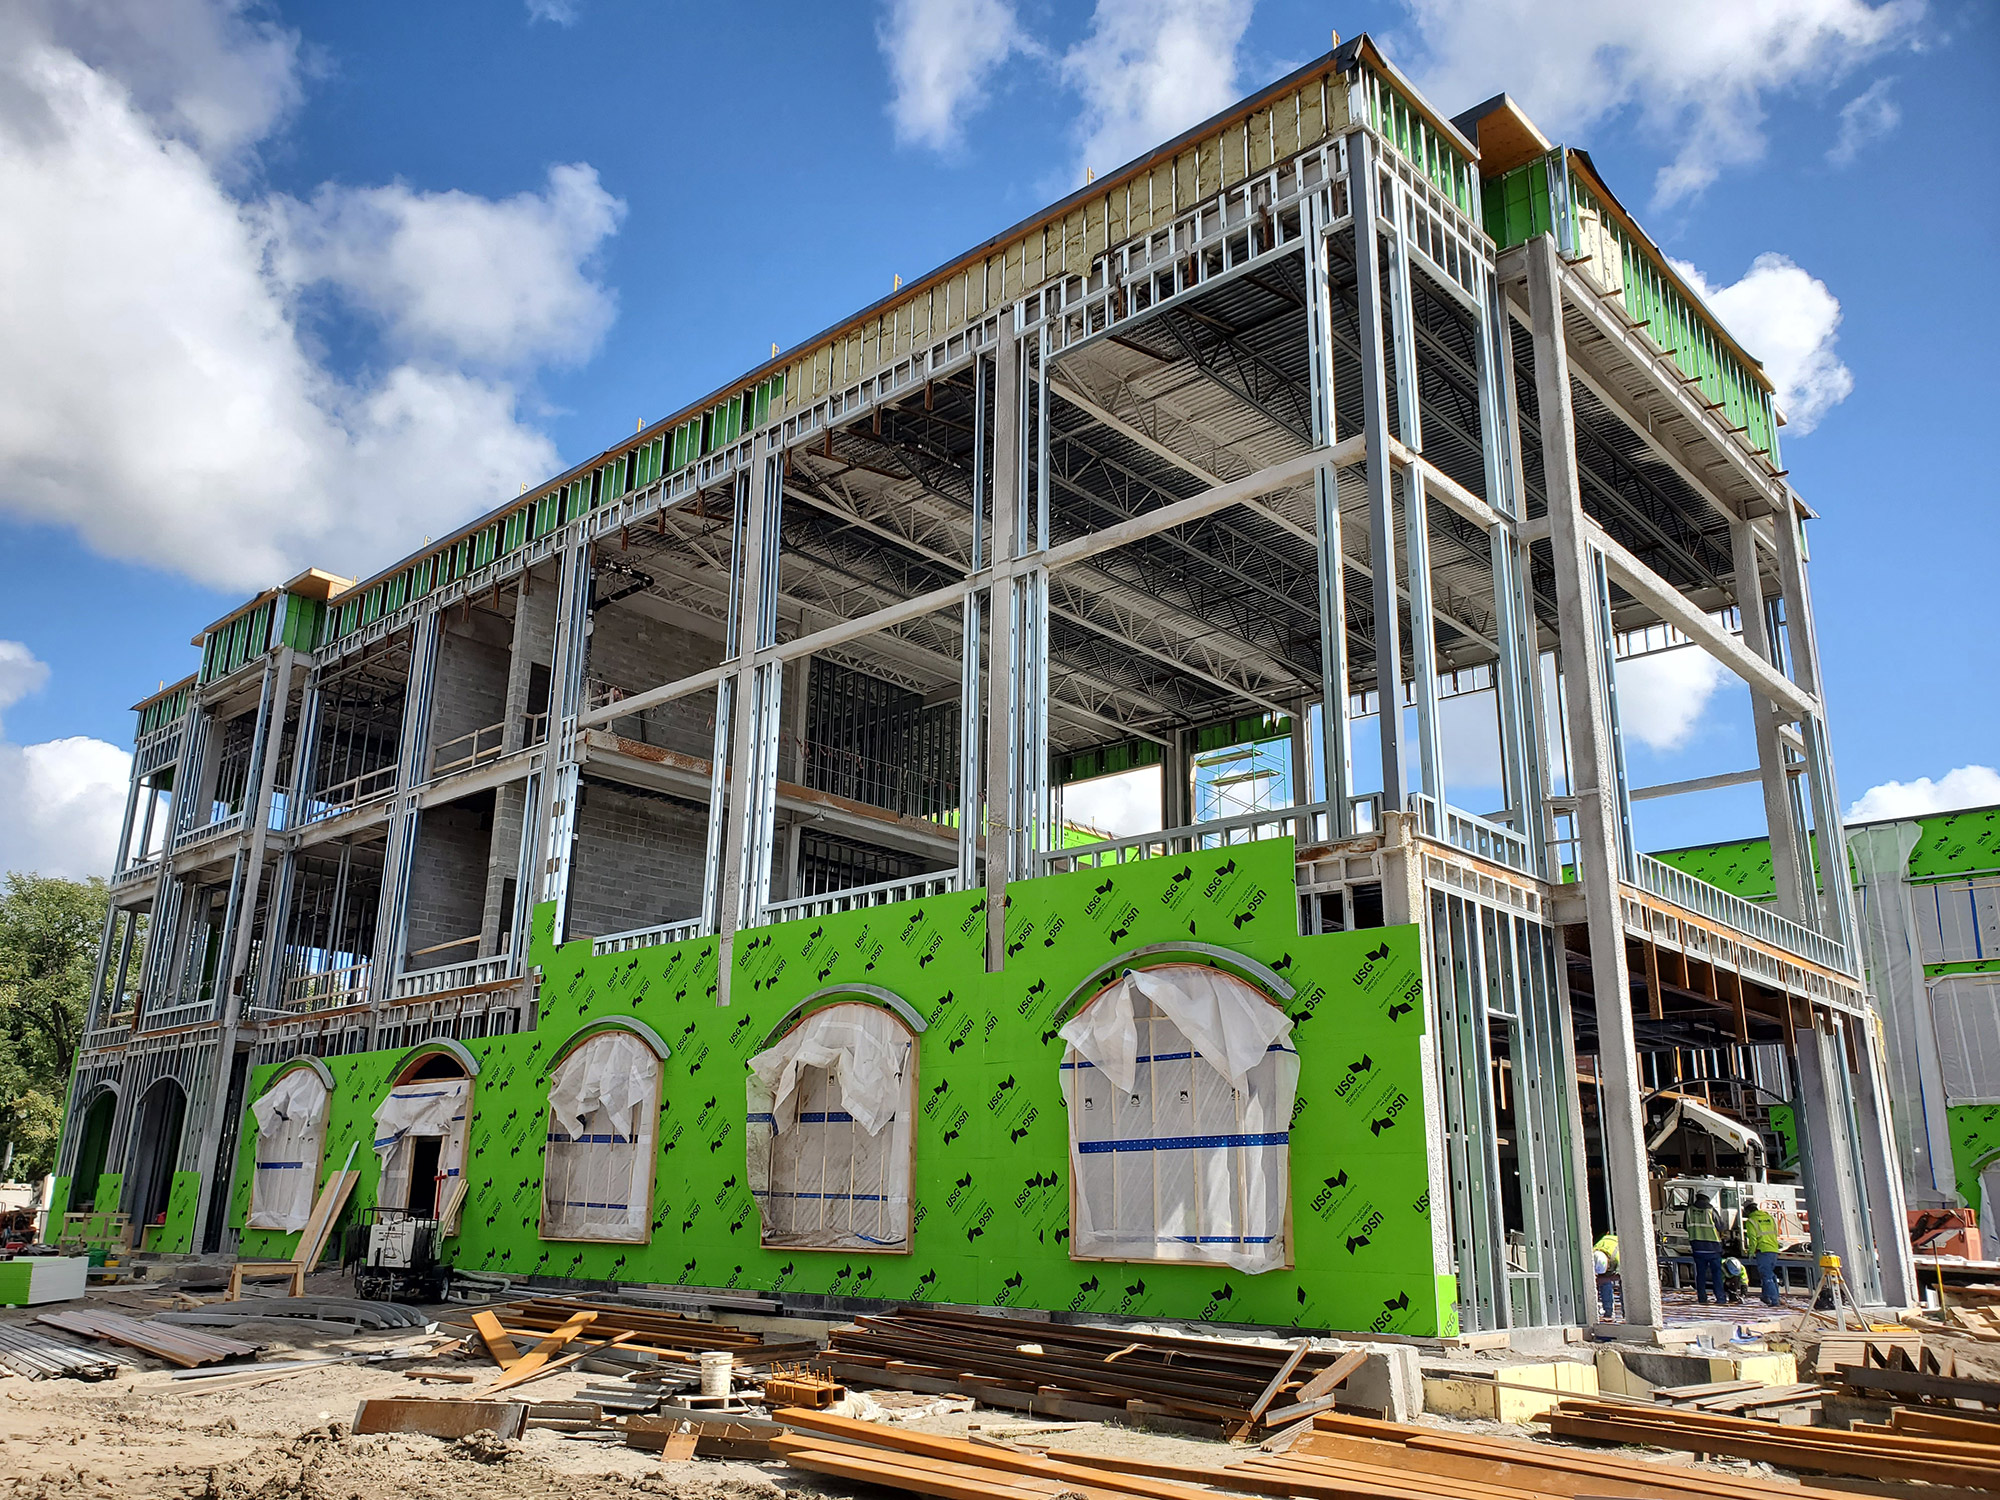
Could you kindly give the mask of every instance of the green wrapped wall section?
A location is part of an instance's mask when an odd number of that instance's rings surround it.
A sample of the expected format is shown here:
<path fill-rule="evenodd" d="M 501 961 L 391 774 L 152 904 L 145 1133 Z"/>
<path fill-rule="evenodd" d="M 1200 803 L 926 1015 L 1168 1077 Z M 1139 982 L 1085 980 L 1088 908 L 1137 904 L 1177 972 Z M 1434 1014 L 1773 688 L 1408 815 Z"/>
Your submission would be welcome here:
<path fill-rule="evenodd" d="M 1979 1216 L 1983 1227 L 1986 1219 L 1981 1182 L 1982 1173 L 2000 1156 L 2000 1105 L 1949 1106 L 1946 1113 L 1958 1194 Z M 1989 1228 L 1988 1233 L 2000 1234 L 2000 1230 Z"/>
<path fill-rule="evenodd" d="M 704 939 L 593 958 L 588 940 L 550 947 L 550 908 L 537 910 L 532 958 L 543 973 L 537 1030 L 465 1044 L 478 1060 L 466 1173 L 472 1184 L 453 1258 L 464 1269 L 890 1300 L 927 1300 L 1420 1335 L 1455 1332 L 1455 1280 L 1435 1269 L 1422 1089 L 1421 936 L 1416 926 L 1299 937 L 1292 844 L 1275 841 L 1018 883 L 1008 887 L 1006 972 L 986 973 L 984 895 L 978 890 L 739 933 L 728 1007 L 717 1006 L 717 943 Z M 1070 1169 L 1057 1025 L 1071 996 L 1115 977 L 1114 959 L 1156 947 L 1148 962 L 1196 958 L 1188 943 L 1223 948 L 1283 976 L 1302 1069 L 1291 1137 L 1293 1269 L 1249 1276 L 1215 1265 L 1071 1260 L 1068 1251 Z M 919 1042 L 913 1250 L 905 1255 L 762 1250 L 744 1159 L 746 1062 L 809 996 L 862 984 L 896 993 L 928 1022 Z M 545 1244 L 538 1236 L 548 1066 L 577 1031 L 616 1016 L 640 1019 L 669 1043 L 649 1245 Z M 320 1176 L 339 1167 L 352 1146 L 363 1175 L 356 1201 L 372 1204 L 378 1163 L 369 1147 L 370 1116 L 405 1054 L 377 1053 L 324 1059 L 337 1079 Z M 254 1138 L 246 1118 L 231 1217 L 240 1226 L 247 1207 Z M 287 1255 L 293 1236 L 248 1231 L 244 1255 Z M 254 1074 L 253 1099 L 277 1069 Z"/>

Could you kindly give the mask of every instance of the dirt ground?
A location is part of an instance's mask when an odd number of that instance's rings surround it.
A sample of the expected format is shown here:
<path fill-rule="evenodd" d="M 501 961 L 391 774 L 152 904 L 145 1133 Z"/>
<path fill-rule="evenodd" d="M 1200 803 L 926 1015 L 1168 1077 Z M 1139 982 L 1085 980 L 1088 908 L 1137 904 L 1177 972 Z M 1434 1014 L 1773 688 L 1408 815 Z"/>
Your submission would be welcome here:
<path fill-rule="evenodd" d="M 255 1385 L 212 1390 L 171 1378 L 170 1367 L 135 1353 L 136 1364 L 109 1381 L 30 1380 L 0 1372 L 0 1500 L 120 1500 L 141 1496 L 186 1500 L 367 1500 L 396 1495 L 450 1496 L 455 1500 L 511 1500 L 560 1495 L 582 1500 L 613 1496 L 666 1495 L 685 1500 L 817 1500 L 862 1494 L 862 1490 L 776 1465 L 699 1460 L 671 1464 L 615 1441 L 531 1429 L 518 1441 L 500 1445 L 483 1434 L 453 1443 L 420 1436 L 352 1436 L 348 1430 L 360 1401 L 373 1397 L 477 1398 L 499 1373 L 483 1353 L 380 1364 L 317 1367 Z M 910 1430 L 1026 1440 L 1050 1447 L 1206 1467 L 1241 1458 L 1244 1449 L 1098 1424 L 1057 1431 L 1018 1412 L 982 1409 L 905 1421 Z M 409 1344 L 415 1329 L 352 1338 L 274 1321 L 206 1330 L 266 1346 L 261 1360 L 274 1362 L 295 1354 L 380 1350 Z M 536 1401 L 571 1399 L 587 1383 L 612 1378 L 561 1371 L 504 1397 Z M 153 1310 L 142 1286 L 91 1295 L 89 1305 L 143 1317 Z M 428 1370 L 475 1374 L 471 1384 L 419 1381 L 404 1372 Z M 1522 1432 L 1492 1425 L 1425 1419 L 1463 1431 Z M 35 1309 L 0 1310 L 0 1323 L 27 1322 Z M 1760 1466 L 1716 1464 L 1716 1469 L 1774 1477 Z M 444 1307 L 433 1315 L 462 1320 L 467 1310 Z"/>

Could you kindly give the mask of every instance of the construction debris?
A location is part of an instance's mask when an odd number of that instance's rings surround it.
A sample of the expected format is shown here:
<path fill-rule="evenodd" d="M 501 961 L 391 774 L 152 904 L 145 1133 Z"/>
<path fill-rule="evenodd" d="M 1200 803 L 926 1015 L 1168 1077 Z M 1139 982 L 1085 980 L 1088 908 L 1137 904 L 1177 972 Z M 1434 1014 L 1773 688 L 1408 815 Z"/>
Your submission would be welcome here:
<path fill-rule="evenodd" d="M 388 1433 L 415 1433 L 455 1441 L 478 1432 L 492 1432 L 501 1442 L 520 1437 L 529 1411 L 526 1403 L 416 1398 L 375 1398 L 359 1403 L 351 1430 L 357 1435 Z"/>
<path fill-rule="evenodd" d="M 155 1313 L 153 1321 L 200 1326 L 229 1326 L 252 1321 L 297 1319 L 328 1328 L 348 1327 L 371 1330 L 399 1328 L 432 1328 L 432 1321 L 421 1309 L 399 1303 L 352 1298 L 314 1297 L 245 1297 L 235 1301 Z"/>
<path fill-rule="evenodd" d="M 0 1324 L 0 1366 L 29 1379 L 66 1377 L 93 1381 L 115 1377 L 121 1369 L 133 1363 L 128 1357 L 111 1350 L 88 1349 L 63 1341 L 23 1324 Z"/>
<path fill-rule="evenodd" d="M 153 1320 L 141 1320 L 106 1311 L 68 1310 L 40 1314 L 35 1321 L 86 1337 L 106 1340 L 146 1352 L 183 1368 L 253 1358 L 265 1346 L 229 1339 L 190 1328 L 163 1325 Z"/>
<path fill-rule="evenodd" d="M 855 1327 L 834 1329 L 826 1357 L 815 1364 L 844 1382 L 974 1396 L 983 1403 L 1087 1420 L 1192 1422 L 1204 1430 L 1234 1434 L 1293 1421 L 1336 1404 L 1336 1391 L 1368 1358 L 1362 1351 L 1188 1337 L 949 1312 L 928 1308 L 905 1308 L 891 1316 L 857 1318 Z"/>

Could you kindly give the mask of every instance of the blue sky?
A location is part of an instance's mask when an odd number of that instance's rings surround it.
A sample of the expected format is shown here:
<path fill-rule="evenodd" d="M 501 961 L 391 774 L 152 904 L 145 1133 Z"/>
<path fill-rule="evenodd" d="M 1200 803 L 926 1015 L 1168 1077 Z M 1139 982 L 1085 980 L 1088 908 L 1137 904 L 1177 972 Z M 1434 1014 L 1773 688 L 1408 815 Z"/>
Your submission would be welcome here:
<path fill-rule="evenodd" d="M 882 5 L 772 5 L 744 12 L 595 0 L 241 5 L 224 0 L 26 0 L 0 22 L 0 190 L 16 208 L 1 227 L 0 416 L 0 867 L 87 868 L 103 845 L 116 751 L 130 739 L 129 703 L 192 668 L 191 633 L 298 565 L 366 572 L 787 347 L 1127 156 L 1327 48 L 1330 28 L 1372 31 L 1447 113 L 1507 88 L 1558 138 L 1583 146 L 1668 252 L 1699 270 L 1740 334 L 1782 344 L 1818 427 L 1786 434 L 1793 482 L 1826 519 L 1814 532 L 1817 605 L 1844 794 L 1998 762 L 1987 630 L 1994 482 L 1976 447 L 1994 405 L 1995 171 L 2000 32 L 1990 7 L 1947 0 L 1716 0 L 1647 9 L 1558 0 L 1430 0 L 1328 7 L 1285 0 L 898 0 Z M 1640 782 L 1735 769 L 1753 758 L 1738 698 L 1702 676 L 1663 677 L 1669 711 L 1634 754 Z M 1653 845 L 1727 836 L 1755 825 L 1755 796 L 1724 794 L 1645 808 L 1641 831 Z M 2000 777 L 1970 775 L 1907 798 L 2000 800 Z M 1769 254 L 1799 269 L 1747 280 Z"/>

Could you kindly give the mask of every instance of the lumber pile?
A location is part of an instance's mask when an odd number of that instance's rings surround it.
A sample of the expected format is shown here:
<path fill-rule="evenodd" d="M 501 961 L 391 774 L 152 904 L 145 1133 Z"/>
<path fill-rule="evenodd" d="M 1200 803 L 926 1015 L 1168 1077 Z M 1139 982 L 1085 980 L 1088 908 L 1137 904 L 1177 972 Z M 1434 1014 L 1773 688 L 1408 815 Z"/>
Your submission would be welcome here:
<path fill-rule="evenodd" d="M 72 1333 L 133 1348 L 185 1368 L 233 1360 L 253 1358 L 263 1346 L 214 1335 L 195 1328 L 163 1324 L 106 1311 L 67 1310 L 40 1314 L 35 1321 Z"/>
<path fill-rule="evenodd" d="M 1643 1463 L 1483 1437 L 1453 1437 L 1433 1429 L 1342 1417 L 1318 1417 L 1312 1435 L 1282 1454 L 1265 1454 L 1223 1467 L 1174 1464 L 963 1440 L 841 1418 L 823 1412 L 780 1410 L 773 1417 L 794 1431 L 770 1444 L 791 1468 L 951 1500 L 1001 1496 L 1013 1500 L 1046 1500 L 1053 1494 L 1103 1500 L 1214 1500 L 1215 1492 L 1321 1500 L 1534 1500 L 1606 1497 L 1615 1500 L 1831 1500 L 1826 1491 Z"/>
<path fill-rule="evenodd" d="M 1283 1346 L 1174 1336 L 910 1307 L 890 1315 L 860 1317 L 853 1327 L 835 1329 L 821 1368 L 845 1383 L 974 1396 L 980 1403 L 1084 1420 L 1170 1419 L 1236 1437 L 1334 1408 L 1340 1387 L 1367 1359 L 1361 1350 L 1313 1349 L 1305 1339 Z"/>
<path fill-rule="evenodd" d="M 508 1346 L 523 1339 L 531 1344 L 564 1329 L 584 1313 L 591 1337 L 598 1340 L 625 1333 L 622 1348 L 691 1361 L 706 1351 L 729 1351 L 739 1367 L 815 1354 L 819 1346 L 813 1342 L 767 1345 L 760 1335 L 727 1324 L 706 1322 L 670 1310 L 551 1296 L 484 1310 L 474 1315 L 472 1320 L 497 1362 L 507 1368 L 516 1351 Z"/>
<path fill-rule="evenodd" d="M 1820 1406 L 1824 1393 L 1822 1386 L 1811 1383 L 1772 1385 L 1752 1380 L 1714 1382 L 1678 1387 L 1658 1387 L 1652 1393 L 1654 1401 L 1674 1407 L 1736 1415 L 1754 1414 L 1768 1416 L 1778 1411 L 1803 1414 Z"/>
<path fill-rule="evenodd" d="M 1919 1483 L 2000 1490 L 2000 1444 L 1942 1437 L 1884 1425 L 1861 1431 L 1797 1426 L 1695 1410 L 1589 1400 L 1563 1400 L 1545 1419 L 1556 1436 L 1667 1448 L 1766 1463 L 1795 1471 L 1899 1483 Z"/>

